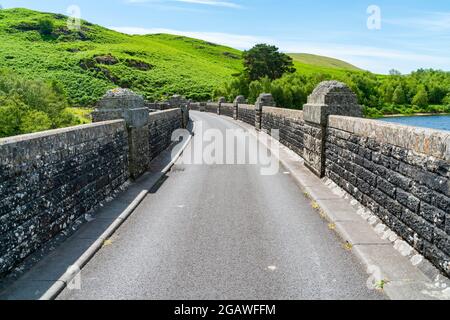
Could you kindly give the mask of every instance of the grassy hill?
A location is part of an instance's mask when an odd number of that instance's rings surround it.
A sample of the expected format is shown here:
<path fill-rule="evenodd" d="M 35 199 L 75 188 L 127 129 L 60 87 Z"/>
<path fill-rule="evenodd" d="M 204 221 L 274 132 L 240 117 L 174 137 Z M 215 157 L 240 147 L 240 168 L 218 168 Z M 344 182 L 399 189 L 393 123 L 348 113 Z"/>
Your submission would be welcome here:
<path fill-rule="evenodd" d="M 287 55 L 293 57 L 294 61 L 304 65 L 328 68 L 339 69 L 351 71 L 362 71 L 358 67 L 341 60 L 336 59 L 312 54 L 300 53 L 291 53 Z"/>
<path fill-rule="evenodd" d="M 127 35 L 84 21 L 79 31 L 72 31 L 67 28 L 67 17 L 60 14 L 45 13 L 24 9 L 6 9 L 0 11 L 0 35 L 2 42 L 0 49 L 0 68 L 10 69 L 30 79 L 56 80 L 62 84 L 67 93 L 70 105 L 76 107 L 92 106 L 107 90 L 118 86 L 132 89 L 142 94 L 149 100 L 159 99 L 178 93 L 196 100 L 208 100 L 214 89 L 231 79 L 233 75 L 242 71 L 241 51 L 235 49 L 195 39 L 165 34 L 147 35 Z M 298 72 L 304 74 L 322 73 L 337 75 L 359 69 L 342 61 L 324 57 L 302 54 L 293 54 Z M 42 21 L 52 21 L 53 27 L 50 32 L 43 30 Z"/>
<path fill-rule="evenodd" d="M 90 106 L 108 89 L 119 86 L 131 88 L 143 94 L 149 99 L 158 99 L 178 92 L 194 99 L 206 99 L 215 87 L 228 80 L 241 69 L 240 51 L 199 40 L 165 34 L 141 36 L 126 35 L 83 21 L 80 31 L 70 31 L 67 27 L 67 18 L 63 15 L 37 12 L 26 9 L 9 9 L 0 11 L 0 35 L 2 42 L 0 49 L 0 68 L 9 68 L 32 79 L 56 80 L 62 83 L 67 91 L 72 106 Z M 51 20 L 54 26 L 50 35 L 42 31 L 40 25 L 41 20 Z"/>

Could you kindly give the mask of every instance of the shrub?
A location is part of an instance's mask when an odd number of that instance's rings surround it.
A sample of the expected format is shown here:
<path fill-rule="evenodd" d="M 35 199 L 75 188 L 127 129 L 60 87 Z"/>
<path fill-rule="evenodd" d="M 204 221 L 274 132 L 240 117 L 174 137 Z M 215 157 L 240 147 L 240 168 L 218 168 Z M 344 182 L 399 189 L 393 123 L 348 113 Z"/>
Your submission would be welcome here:
<path fill-rule="evenodd" d="M 38 22 L 38 28 L 39 32 L 43 35 L 48 36 L 52 34 L 54 29 L 54 25 L 51 19 L 43 19 Z"/>
<path fill-rule="evenodd" d="M 52 123 L 48 115 L 44 112 L 35 110 L 31 110 L 26 113 L 21 117 L 20 124 L 20 132 L 25 133 L 30 133 L 42 131 L 51 129 Z"/>

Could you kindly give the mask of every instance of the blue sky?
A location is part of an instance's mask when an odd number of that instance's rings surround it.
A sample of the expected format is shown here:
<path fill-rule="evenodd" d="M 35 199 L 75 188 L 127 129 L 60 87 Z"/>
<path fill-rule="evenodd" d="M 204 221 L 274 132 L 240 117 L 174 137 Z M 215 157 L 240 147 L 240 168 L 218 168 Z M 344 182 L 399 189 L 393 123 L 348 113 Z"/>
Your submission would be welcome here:
<path fill-rule="evenodd" d="M 257 43 L 265 42 L 277 45 L 285 52 L 303 52 L 325 55 L 345 60 L 367 70 L 379 73 L 385 73 L 394 68 L 406 73 L 421 67 L 450 70 L 450 0 L 371 0 L 342 0 L 338 1 L 324 0 L 110 0 L 39 0 L 0 0 L 0 4 L 5 8 L 14 7 L 24 7 L 43 11 L 65 13 L 70 5 L 78 5 L 83 19 L 127 33 L 148 33 L 165 32 L 196 37 L 242 49 L 246 49 Z M 377 23 L 376 11 L 367 9 L 374 4 L 380 11 L 380 28 L 368 28 L 368 21 Z"/>

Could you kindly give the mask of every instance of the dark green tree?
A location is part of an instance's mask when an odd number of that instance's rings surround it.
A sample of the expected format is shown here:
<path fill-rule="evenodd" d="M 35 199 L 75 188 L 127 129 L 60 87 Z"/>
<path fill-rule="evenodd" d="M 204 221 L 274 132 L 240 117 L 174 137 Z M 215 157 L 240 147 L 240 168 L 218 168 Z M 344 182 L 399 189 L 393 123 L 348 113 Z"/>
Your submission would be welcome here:
<path fill-rule="evenodd" d="M 391 69 L 389 72 L 390 75 L 395 76 L 400 76 L 401 74 L 401 72 L 395 69 Z"/>
<path fill-rule="evenodd" d="M 272 80 L 280 78 L 286 73 L 293 73 L 297 70 L 295 70 L 292 58 L 285 54 L 280 52 L 277 47 L 265 44 L 259 44 L 254 47 L 243 54 L 244 62 L 245 72 L 251 81 L 258 80 L 262 78 L 267 77 Z"/>
<path fill-rule="evenodd" d="M 419 86 L 418 90 L 412 101 L 412 104 L 420 107 L 424 107 L 428 106 L 429 102 L 428 101 L 428 95 L 426 90 L 424 86 L 422 85 L 420 86 Z"/>
<path fill-rule="evenodd" d="M 406 96 L 403 87 L 400 85 L 398 85 L 396 89 L 394 91 L 392 99 L 392 102 L 399 105 L 402 105 L 406 103 Z"/>

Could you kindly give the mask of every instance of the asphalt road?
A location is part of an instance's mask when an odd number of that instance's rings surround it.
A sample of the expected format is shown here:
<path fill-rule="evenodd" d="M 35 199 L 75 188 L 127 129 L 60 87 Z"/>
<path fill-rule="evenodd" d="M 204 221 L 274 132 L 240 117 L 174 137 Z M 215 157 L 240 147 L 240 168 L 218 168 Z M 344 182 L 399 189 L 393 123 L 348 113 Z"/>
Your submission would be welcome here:
<path fill-rule="evenodd" d="M 167 180 L 153 193 L 149 194 L 133 214 L 81 272 L 82 290 L 65 290 L 58 299 L 336 299 L 384 299 L 383 294 L 366 288 L 367 274 L 352 253 L 344 249 L 341 241 L 313 209 L 290 176 L 281 167 L 277 174 L 268 176 L 260 175 L 260 165 L 187 165 L 178 163 L 169 174 Z M 209 114 L 192 112 L 194 120 L 202 122 L 203 129 L 214 128 L 222 130 L 238 128 L 234 122 Z M 200 134 L 196 134 L 192 146 L 202 138 Z M 186 155 L 192 150 L 188 147 Z"/>

